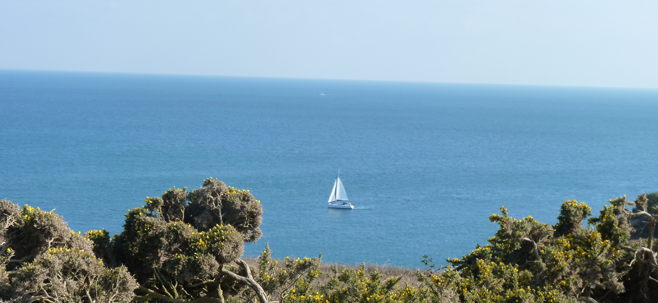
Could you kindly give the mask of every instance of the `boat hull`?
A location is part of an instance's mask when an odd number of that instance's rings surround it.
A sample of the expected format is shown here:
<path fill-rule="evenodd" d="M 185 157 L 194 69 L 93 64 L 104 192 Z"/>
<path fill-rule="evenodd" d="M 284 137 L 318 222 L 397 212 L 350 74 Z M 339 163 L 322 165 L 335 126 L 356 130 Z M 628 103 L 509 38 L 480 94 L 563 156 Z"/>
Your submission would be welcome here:
<path fill-rule="evenodd" d="M 354 209 L 354 206 L 350 203 L 330 203 L 328 206 L 328 208 L 337 209 Z"/>

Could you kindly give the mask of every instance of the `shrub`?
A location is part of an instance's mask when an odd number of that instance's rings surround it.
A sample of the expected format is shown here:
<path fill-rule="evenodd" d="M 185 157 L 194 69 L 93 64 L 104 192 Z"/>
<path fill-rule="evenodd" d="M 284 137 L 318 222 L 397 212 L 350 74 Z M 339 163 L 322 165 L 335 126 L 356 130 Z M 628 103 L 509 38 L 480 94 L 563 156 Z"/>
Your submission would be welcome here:
<path fill-rule="evenodd" d="M 191 303 L 277 301 L 290 303 L 331 302 L 428 302 L 444 303 L 467 302 L 658 302 L 658 246 L 654 242 L 654 233 L 658 220 L 658 205 L 652 204 L 653 195 L 641 195 L 632 203 L 625 196 L 612 200 L 583 226 L 592 211 L 585 203 L 565 201 L 561 206 L 557 225 L 540 223 L 530 216 L 520 219 L 511 218 L 504 207 L 488 219 L 500 227 L 484 246 L 477 245 L 475 249 L 461 258 L 448 259 L 449 266 L 436 269 L 427 257 L 423 261 L 430 269 L 417 271 L 418 284 L 409 285 L 396 276 L 385 277 L 381 272 L 362 266 L 356 268 L 332 266 L 325 274 L 320 269 L 321 257 L 272 260 L 269 245 L 251 267 L 242 257 L 244 244 L 259 239 L 262 207 L 249 191 L 229 187 L 219 180 L 209 178 L 196 190 L 171 188 L 158 198 L 147 197 L 143 206 L 127 211 L 123 232 L 111 238 L 106 230 L 94 230 L 83 235 L 71 231 L 57 214 L 26 206 L 22 208 L 8 201 L 0 200 L 0 301 L 25 302 L 125 302 L 132 301 Z M 641 228 L 643 233 L 634 233 L 634 228 Z"/>
<path fill-rule="evenodd" d="M 261 234 L 260 228 L 262 207 L 249 191 L 228 187 L 221 181 L 211 178 L 204 180 L 202 188 L 189 192 L 185 189 L 171 188 L 159 197 L 147 197 L 144 206 L 127 211 L 123 232 L 108 242 L 108 237 L 98 233 L 90 235 L 99 254 L 114 256 L 106 261 L 125 264 L 140 284 L 136 298 L 142 300 L 154 299 L 167 302 L 184 302 L 201 298 L 203 302 L 224 302 L 226 298 L 243 293 L 245 286 L 250 288 L 261 302 L 267 302 L 267 295 L 252 275 L 250 267 L 241 259 L 245 242 L 257 240 Z M 109 250 L 112 254 L 103 254 Z"/>
<path fill-rule="evenodd" d="M 69 229 L 61 217 L 51 212 L 46 212 L 26 205 L 22 208 L 10 201 L 2 200 L 0 204 L 0 264 L 0 299 L 23 302 L 130 302 L 134 296 L 133 291 L 139 286 L 124 266 L 109 268 L 101 260 L 96 258 L 93 252 L 93 243 L 79 233 L 75 233 Z"/>

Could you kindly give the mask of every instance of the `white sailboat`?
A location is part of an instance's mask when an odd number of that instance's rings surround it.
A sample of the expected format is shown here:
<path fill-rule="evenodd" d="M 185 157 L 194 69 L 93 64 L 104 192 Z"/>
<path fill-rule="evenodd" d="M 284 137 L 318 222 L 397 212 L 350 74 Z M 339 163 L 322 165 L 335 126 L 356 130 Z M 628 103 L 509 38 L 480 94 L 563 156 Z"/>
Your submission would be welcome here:
<path fill-rule="evenodd" d="M 331 194 L 328 201 L 329 205 L 328 206 L 329 208 L 342 209 L 354 209 L 354 207 L 349 201 L 344 187 L 338 175 L 337 176 Z"/>

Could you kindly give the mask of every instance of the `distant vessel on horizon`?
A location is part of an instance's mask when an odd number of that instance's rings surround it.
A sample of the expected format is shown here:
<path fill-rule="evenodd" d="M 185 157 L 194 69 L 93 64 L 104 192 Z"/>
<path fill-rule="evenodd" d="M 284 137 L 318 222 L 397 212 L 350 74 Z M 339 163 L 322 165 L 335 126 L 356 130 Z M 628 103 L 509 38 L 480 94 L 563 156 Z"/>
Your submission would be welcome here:
<path fill-rule="evenodd" d="M 344 187 L 339 177 L 339 173 L 338 172 L 335 182 L 330 196 L 328 202 L 329 203 L 328 208 L 343 209 L 354 209 L 354 207 L 349 201 Z"/>

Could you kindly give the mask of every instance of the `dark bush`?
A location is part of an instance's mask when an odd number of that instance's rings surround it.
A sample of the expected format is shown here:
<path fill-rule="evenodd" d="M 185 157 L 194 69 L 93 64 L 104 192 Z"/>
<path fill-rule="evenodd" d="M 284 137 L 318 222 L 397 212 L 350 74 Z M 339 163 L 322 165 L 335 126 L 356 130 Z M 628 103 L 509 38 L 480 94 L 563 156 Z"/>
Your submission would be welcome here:
<path fill-rule="evenodd" d="M 198 300 L 205 302 L 224 302 L 227 297 L 236 295 L 242 292 L 244 287 L 251 289 L 263 303 L 267 299 L 267 295 L 251 274 L 251 270 L 241 258 L 245 241 L 256 241 L 262 235 L 259 228 L 261 221 L 262 207 L 249 191 L 228 187 L 221 181 L 212 178 L 204 180 L 203 187 L 188 193 L 186 188 L 181 189 L 171 188 L 158 198 L 147 197 L 144 206 L 130 210 L 126 216 L 123 232 L 108 242 L 108 237 L 100 235 L 93 238 L 99 252 L 106 251 L 104 247 L 111 247 L 114 258 L 108 258 L 107 262 L 115 262 L 126 265 L 141 285 L 137 291 L 138 299 L 154 299 L 170 302 L 182 302 Z"/>

